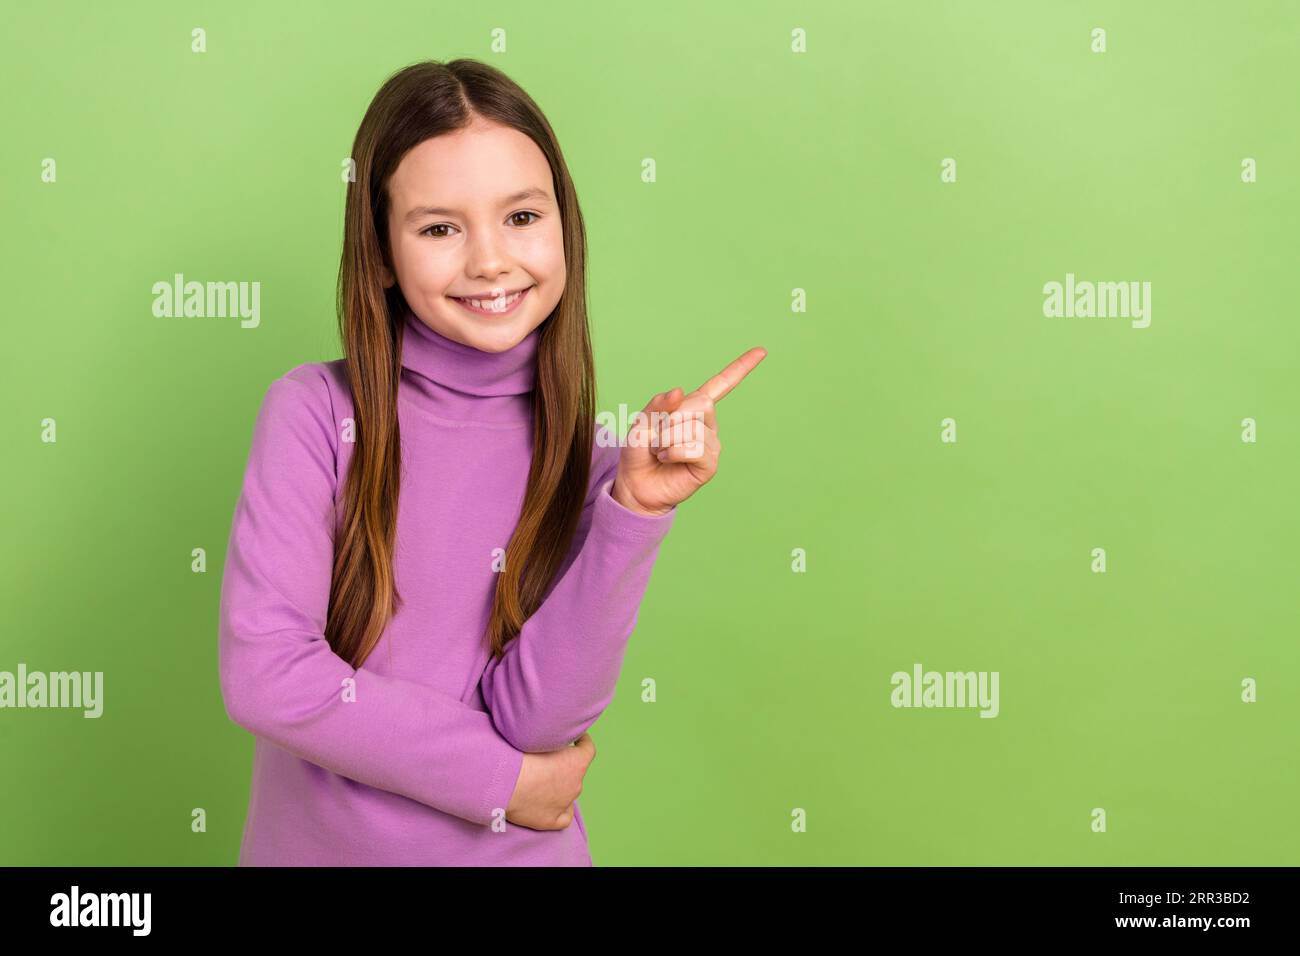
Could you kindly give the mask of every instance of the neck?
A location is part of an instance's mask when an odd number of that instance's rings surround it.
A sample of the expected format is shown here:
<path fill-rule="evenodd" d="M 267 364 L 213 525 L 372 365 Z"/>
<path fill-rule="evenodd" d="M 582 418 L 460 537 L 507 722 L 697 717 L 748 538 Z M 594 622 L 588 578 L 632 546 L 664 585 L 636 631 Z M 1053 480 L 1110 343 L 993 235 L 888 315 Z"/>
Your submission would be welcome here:
<path fill-rule="evenodd" d="M 426 413 L 445 420 L 522 426 L 531 421 L 540 327 L 534 329 L 516 345 L 502 352 L 486 352 L 448 338 L 429 327 L 407 307 L 403 305 L 402 378 L 400 394 Z"/>

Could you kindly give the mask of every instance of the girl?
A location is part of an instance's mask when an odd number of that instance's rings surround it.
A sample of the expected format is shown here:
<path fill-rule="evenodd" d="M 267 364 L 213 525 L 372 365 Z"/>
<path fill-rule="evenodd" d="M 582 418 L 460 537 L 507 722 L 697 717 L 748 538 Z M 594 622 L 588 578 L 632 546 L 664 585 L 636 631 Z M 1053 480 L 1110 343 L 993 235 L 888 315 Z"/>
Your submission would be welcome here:
<path fill-rule="evenodd" d="M 586 316 L 584 228 L 575 190 L 551 127 L 531 98 L 499 71 L 472 60 L 418 63 L 391 76 L 371 103 L 354 141 L 355 181 L 348 183 L 338 305 L 344 359 L 297 366 L 270 384 L 259 410 L 225 561 L 219 623 L 220 681 L 227 714 L 257 737 L 240 865 L 592 865 L 577 797 L 595 749 L 587 730 L 608 706 L 657 552 L 680 503 L 715 475 L 720 451 L 714 407 L 767 353 L 755 347 L 690 395 L 677 388 L 653 397 L 623 443 L 594 425 L 594 371 Z"/>

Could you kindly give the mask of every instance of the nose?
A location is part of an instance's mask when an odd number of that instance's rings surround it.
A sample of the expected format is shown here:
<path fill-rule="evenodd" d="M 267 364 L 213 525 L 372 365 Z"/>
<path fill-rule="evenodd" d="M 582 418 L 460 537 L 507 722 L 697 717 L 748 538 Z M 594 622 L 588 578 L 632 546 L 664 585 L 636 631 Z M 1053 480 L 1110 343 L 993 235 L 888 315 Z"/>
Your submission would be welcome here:
<path fill-rule="evenodd" d="M 470 276 L 491 281 L 508 272 L 510 268 L 508 255 L 503 240 L 492 230 L 477 230 L 470 240 L 467 249 L 466 273 Z"/>

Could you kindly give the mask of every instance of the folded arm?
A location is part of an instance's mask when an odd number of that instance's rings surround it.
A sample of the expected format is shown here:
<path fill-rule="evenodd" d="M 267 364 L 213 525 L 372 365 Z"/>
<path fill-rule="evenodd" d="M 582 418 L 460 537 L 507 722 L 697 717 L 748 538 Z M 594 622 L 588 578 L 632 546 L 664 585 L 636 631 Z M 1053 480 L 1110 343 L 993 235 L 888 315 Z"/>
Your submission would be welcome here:
<path fill-rule="evenodd" d="M 336 428 L 326 383 L 318 371 L 301 366 L 271 384 L 260 407 L 226 554 L 219 614 L 219 670 L 221 690 L 228 715 L 236 723 L 308 761 L 356 781 L 397 793 L 473 822 L 488 824 L 511 800 L 524 755 L 497 732 L 489 715 L 431 687 L 353 667 L 333 651 L 324 635 L 333 563 Z"/>

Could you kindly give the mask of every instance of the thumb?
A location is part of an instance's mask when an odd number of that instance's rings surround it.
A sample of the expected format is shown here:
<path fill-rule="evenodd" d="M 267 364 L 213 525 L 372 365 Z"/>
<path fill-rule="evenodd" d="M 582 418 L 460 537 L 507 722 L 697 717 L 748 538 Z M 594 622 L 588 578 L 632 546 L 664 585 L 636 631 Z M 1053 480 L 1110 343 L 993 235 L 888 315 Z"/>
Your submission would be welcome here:
<path fill-rule="evenodd" d="M 644 410 L 648 412 L 659 411 L 670 412 L 677 407 L 684 396 L 684 390 L 678 387 L 667 392 L 663 392 L 654 396 L 647 405 Z"/>
<path fill-rule="evenodd" d="M 638 440 L 644 447 L 648 447 L 647 443 L 655 440 L 650 437 L 657 433 L 662 425 L 662 419 L 656 419 L 656 415 L 667 415 L 674 411 L 684 396 L 683 390 L 679 387 L 666 392 L 659 393 L 652 397 L 643 410 L 643 420 L 632 430 L 640 436 Z"/>

